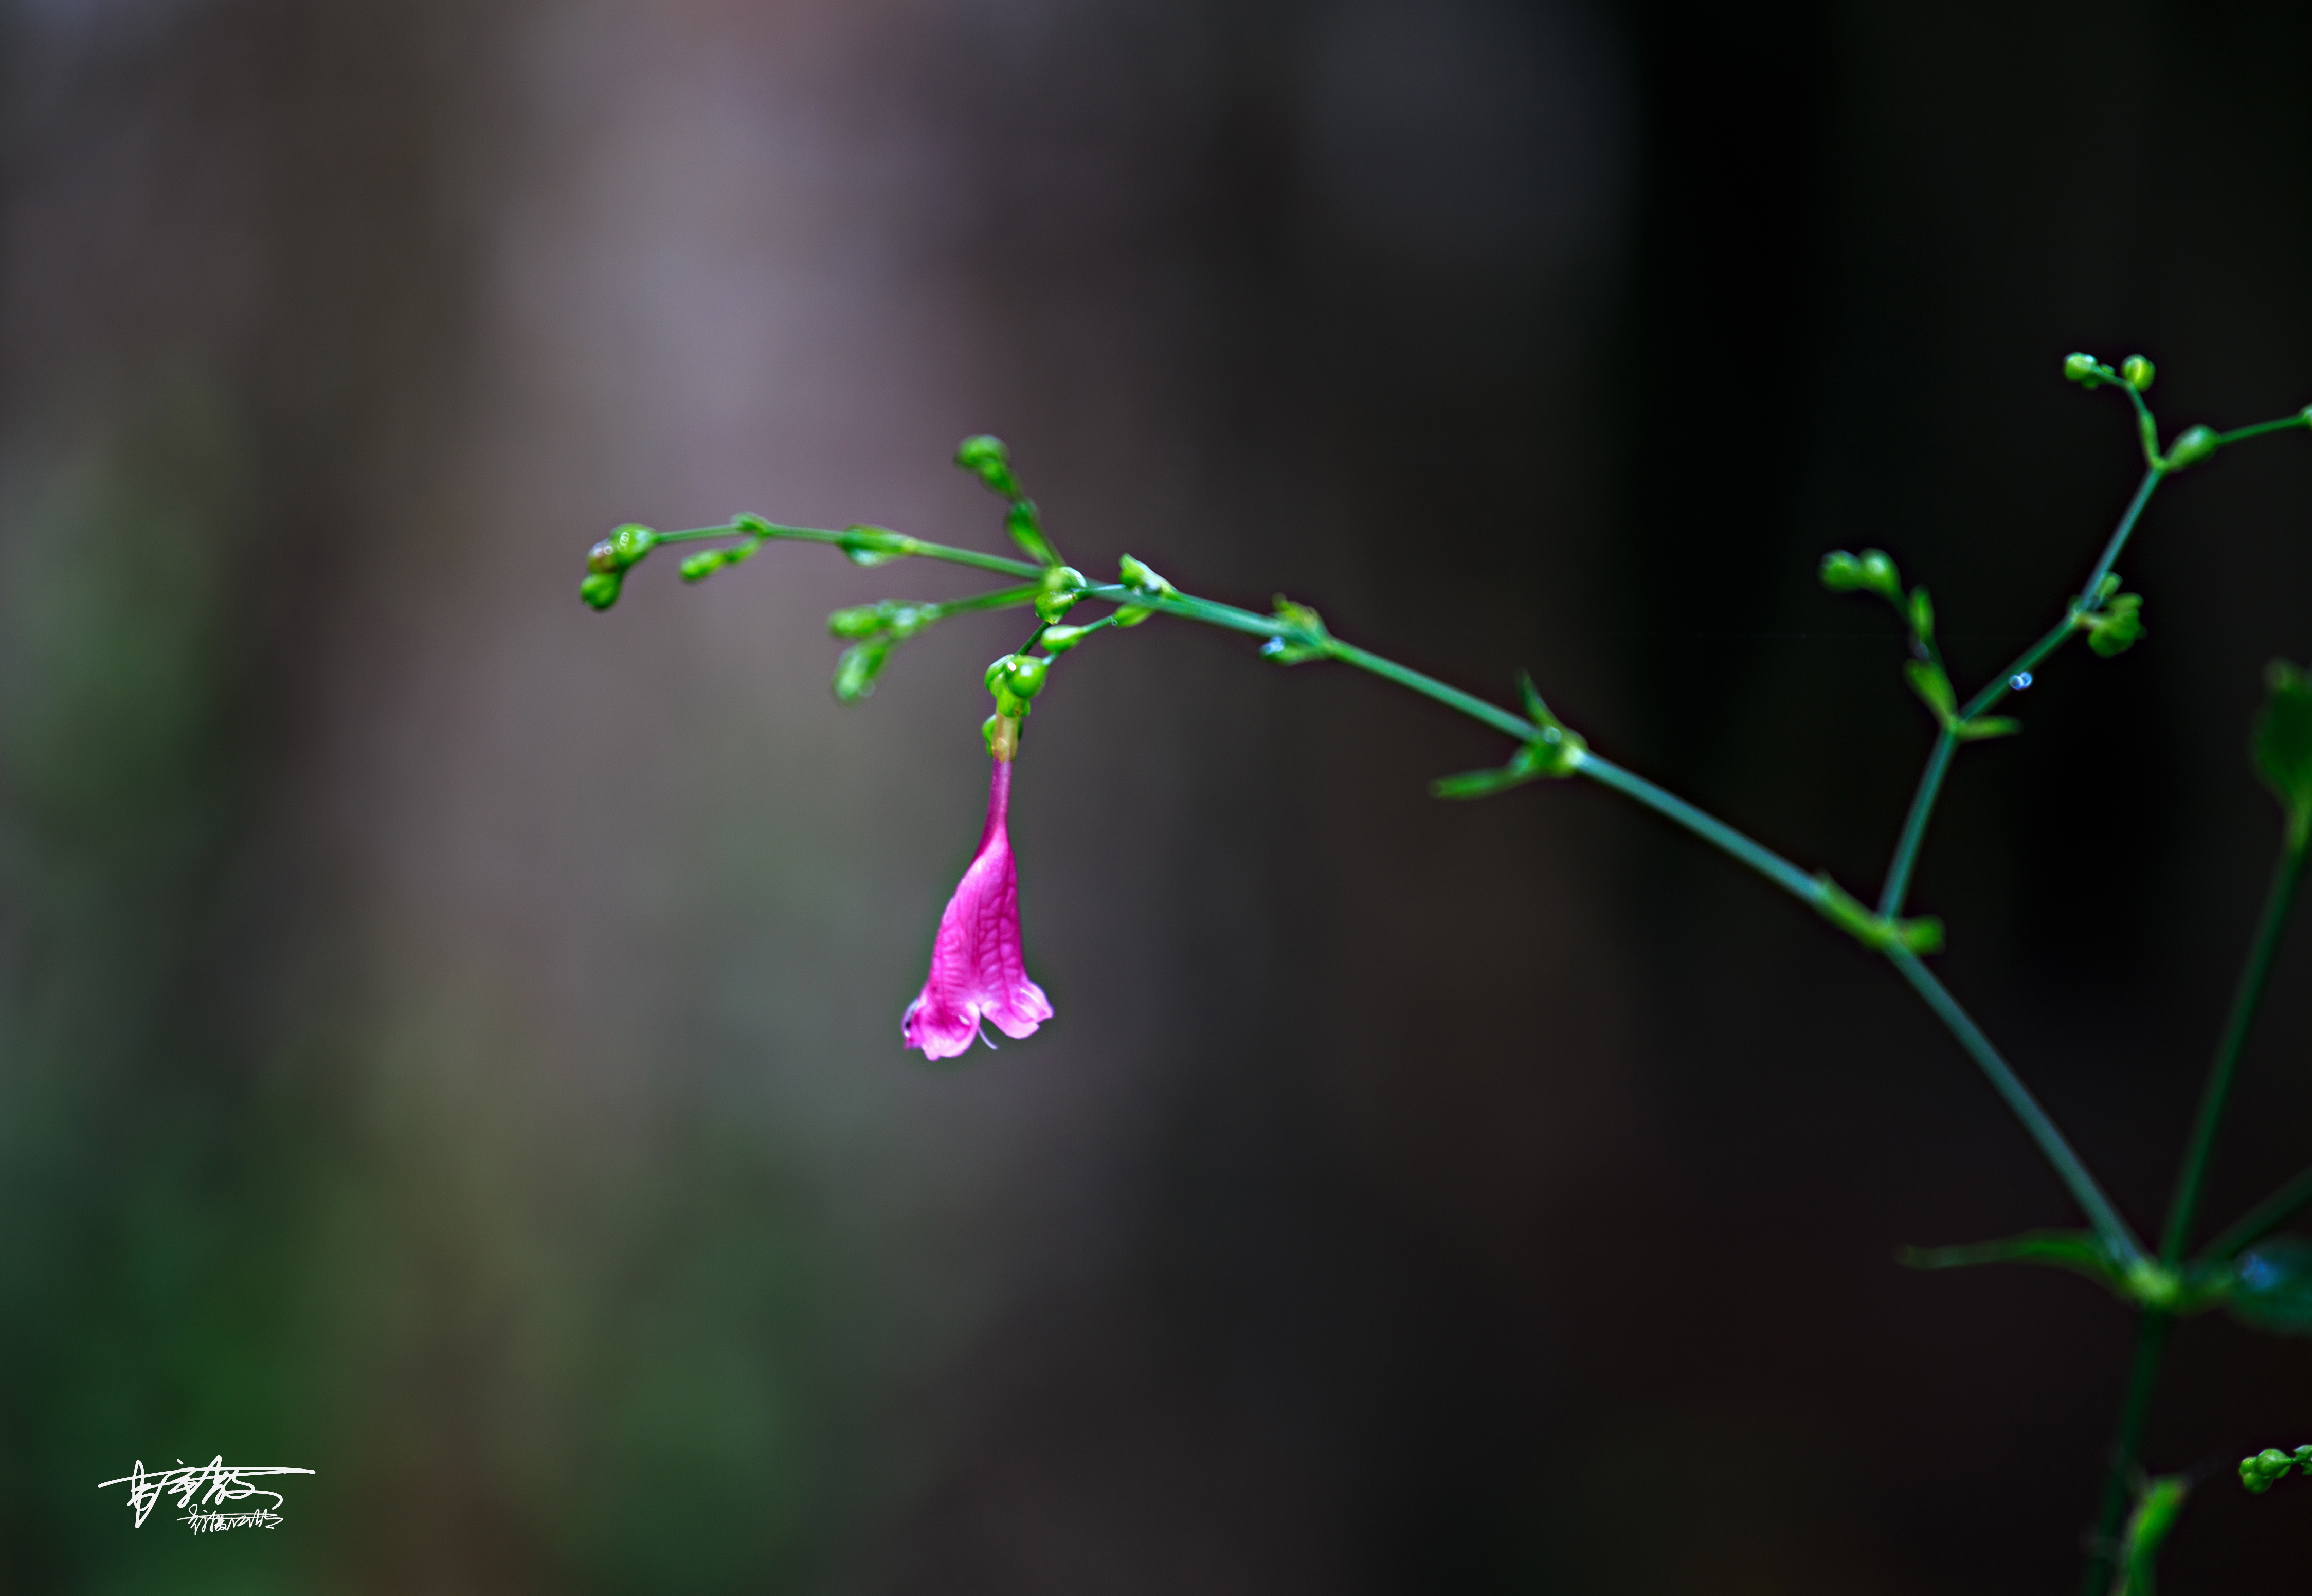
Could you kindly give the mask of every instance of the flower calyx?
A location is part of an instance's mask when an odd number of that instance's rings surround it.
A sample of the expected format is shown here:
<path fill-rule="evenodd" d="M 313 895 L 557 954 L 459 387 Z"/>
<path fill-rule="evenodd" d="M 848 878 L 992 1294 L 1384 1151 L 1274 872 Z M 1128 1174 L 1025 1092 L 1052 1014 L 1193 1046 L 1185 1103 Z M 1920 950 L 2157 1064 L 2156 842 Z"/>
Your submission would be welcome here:
<path fill-rule="evenodd" d="M 1333 656 L 1336 647 L 1317 610 L 1278 593 L 1274 599 L 1274 618 L 1290 630 L 1269 637 L 1259 651 L 1262 657 L 1280 665 L 1290 666 Z"/>
<path fill-rule="evenodd" d="M 606 611 L 619 598 L 626 572 L 647 556 L 658 540 L 654 530 L 638 523 L 626 523 L 617 528 L 610 536 L 590 548 L 587 557 L 588 573 L 581 583 L 580 596 L 584 603 L 598 611 Z"/>
<path fill-rule="evenodd" d="M 1823 916 L 1870 950 L 1881 952 L 1897 946 L 1916 956 L 1940 952 L 1944 943 L 1944 925 L 1939 917 L 1896 918 L 1873 912 L 1842 888 L 1826 873 L 1817 873 L 1813 878 L 1818 892 L 1814 904 Z"/>
<path fill-rule="evenodd" d="M 1432 796 L 1461 800 L 1486 797 L 1537 779 L 1563 779 L 1578 770 L 1587 751 L 1586 741 L 1558 720 L 1543 701 L 1528 674 L 1520 673 L 1519 683 L 1527 717 L 1537 728 L 1537 735 L 1519 748 L 1503 766 L 1439 778 L 1430 785 Z"/>

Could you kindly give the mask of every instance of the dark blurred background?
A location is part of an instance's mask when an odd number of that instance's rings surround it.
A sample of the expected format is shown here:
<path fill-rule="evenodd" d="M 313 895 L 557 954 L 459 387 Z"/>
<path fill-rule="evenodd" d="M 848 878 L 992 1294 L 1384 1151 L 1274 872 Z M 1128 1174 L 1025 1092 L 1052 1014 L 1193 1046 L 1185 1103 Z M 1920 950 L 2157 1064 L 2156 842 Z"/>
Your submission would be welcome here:
<path fill-rule="evenodd" d="M 1260 606 L 1283 587 L 1352 637 L 1502 698 L 1520 666 L 1595 744 L 1869 895 L 1929 742 L 1887 614 L 1815 585 L 1822 549 L 1881 544 L 1932 588 L 1964 690 L 2045 627 L 2108 531 L 2140 469 L 2123 401 L 2057 379 L 2068 349 L 2154 356 L 2168 428 L 2282 415 L 2312 398 L 2312 16 L 2281 4 L 1699 5 L 1574 0 L 885 0 L 853 5 L 434 0 L 8 0 L 0 58 L 0 1583 L 22 1592 L 2040 1592 L 2070 1588 L 2123 1378 L 2125 1317 L 2069 1276 L 1905 1273 L 1895 1250 L 2073 1222 L 2063 1194 L 1981 1080 L 1889 971 L 1728 862 L 1583 783 L 1448 807 L 1423 783 L 1504 755 L 1498 740 L 1365 678 L 1261 665 L 1243 641 L 1165 622 L 1074 655 L 1029 730 L 1014 813 L 1031 964 L 1059 1007 L 1043 1035 L 944 1071 L 900 1052 L 896 1030 L 983 802 L 979 667 L 1018 638 L 1015 618 L 954 621 L 901 653 L 870 706 L 832 702 L 830 607 L 972 590 L 970 577 L 781 548 L 694 591 L 654 560 L 608 618 L 576 602 L 583 548 L 617 520 L 696 525 L 740 510 L 1000 547 L 997 507 L 945 461 L 963 433 L 1002 432 L 1068 556 L 1099 574 L 1128 548 L 1192 590 Z M 2277 833 L 2242 751 L 2265 659 L 2312 652 L 2312 450 L 2285 435 L 2172 483 L 2123 565 L 2151 636 L 2116 662 L 2067 653 L 2019 703 L 2027 734 L 1963 756 L 1916 896 L 1954 929 L 1944 969 L 2142 1227 L 2154 1225 Z M 2312 1548 L 2311 1492 L 2249 1500 L 2221 1477 L 2242 1451 L 2312 1436 L 2307 1348 L 2194 1320 L 2151 1427 L 2155 1468 L 2212 1467 L 2167 1565 L 2176 1592 L 2277 1588 Z M 2312 936 L 2289 946 L 2210 1197 L 2220 1223 L 2312 1155 Z M 162 1509 L 139 1531 L 100 1478 L 214 1455 L 308 1468 L 276 1530 L 193 1538 Z"/>

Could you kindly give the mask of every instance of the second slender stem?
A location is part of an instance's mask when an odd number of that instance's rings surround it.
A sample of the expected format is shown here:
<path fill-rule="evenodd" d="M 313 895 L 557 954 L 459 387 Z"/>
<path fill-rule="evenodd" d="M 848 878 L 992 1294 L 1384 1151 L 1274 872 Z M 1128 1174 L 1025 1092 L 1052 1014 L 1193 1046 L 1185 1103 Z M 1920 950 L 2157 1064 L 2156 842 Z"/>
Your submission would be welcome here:
<path fill-rule="evenodd" d="M 2160 1246 L 2160 1260 L 2171 1266 L 2181 1261 L 2194 1221 L 2206 1171 L 2228 1103 L 2240 1057 L 2265 987 L 2306 864 L 2306 849 L 2290 830 L 2278 861 L 2234 1000 L 2213 1060 L 2167 1218 Z"/>

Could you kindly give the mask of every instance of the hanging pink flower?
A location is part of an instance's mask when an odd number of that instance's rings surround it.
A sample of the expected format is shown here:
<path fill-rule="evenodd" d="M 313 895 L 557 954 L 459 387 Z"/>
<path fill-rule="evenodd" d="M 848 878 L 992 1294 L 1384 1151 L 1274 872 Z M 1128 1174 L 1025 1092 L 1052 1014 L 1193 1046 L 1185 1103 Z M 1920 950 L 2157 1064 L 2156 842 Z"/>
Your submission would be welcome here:
<path fill-rule="evenodd" d="M 976 853 L 941 916 L 924 990 L 906 1011 L 903 1022 L 904 1042 L 934 1060 L 967 1052 L 985 1018 L 1013 1039 L 1031 1036 L 1054 1012 L 1046 994 L 1025 972 L 1018 907 L 1017 871 L 1006 829 L 1012 768 L 1007 748 L 997 748 L 985 829 Z"/>

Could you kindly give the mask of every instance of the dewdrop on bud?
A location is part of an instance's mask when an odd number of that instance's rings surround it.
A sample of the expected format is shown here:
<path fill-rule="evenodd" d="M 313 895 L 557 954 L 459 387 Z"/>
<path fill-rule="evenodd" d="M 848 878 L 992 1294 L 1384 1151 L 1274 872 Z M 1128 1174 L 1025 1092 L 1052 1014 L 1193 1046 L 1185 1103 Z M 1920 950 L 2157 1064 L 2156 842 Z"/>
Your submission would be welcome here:
<path fill-rule="evenodd" d="M 2139 392 L 2147 390 L 2152 386 L 2156 377 L 2156 369 L 2152 362 L 2140 355 L 2128 356 L 2120 368 L 2120 374 L 2128 384 Z"/>
<path fill-rule="evenodd" d="M 624 569 L 614 544 L 610 539 L 604 539 L 591 547 L 586 557 L 589 571 L 599 574 L 613 574 Z"/>
<path fill-rule="evenodd" d="M 2068 380 L 2082 383 L 2091 389 L 2100 385 L 2101 378 L 2099 364 L 2092 355 L 2076 352 L 2065 356 L 2062 368 L 2064 377 Z"/>

